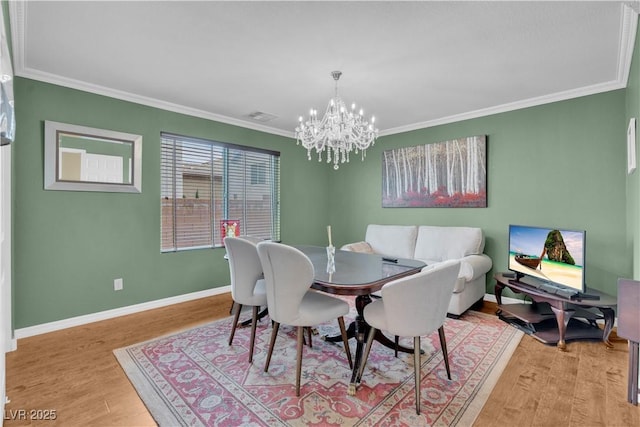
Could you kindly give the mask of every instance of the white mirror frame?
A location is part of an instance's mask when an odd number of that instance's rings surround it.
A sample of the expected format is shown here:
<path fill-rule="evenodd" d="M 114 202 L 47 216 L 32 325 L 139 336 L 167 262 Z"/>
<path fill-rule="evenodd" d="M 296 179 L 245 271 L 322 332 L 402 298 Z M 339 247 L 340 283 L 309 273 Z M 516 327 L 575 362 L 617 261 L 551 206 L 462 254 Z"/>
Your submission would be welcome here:
<path fill-rule="evenodd" d="M 142 193 L 142 136 L 133 134 L 49 121 L 45 121 L 44 146 L 44 189 L 49 190 L 84 191 Z M 58 132 L 68 133 L 98 139 L 120 140 L 131 143 L 133 147 L 132 172 L 131 183 L 124 184 L 116 183 L 108 183 L 85 181 L 64 181 L 58 179 L 59 155 Z"/>

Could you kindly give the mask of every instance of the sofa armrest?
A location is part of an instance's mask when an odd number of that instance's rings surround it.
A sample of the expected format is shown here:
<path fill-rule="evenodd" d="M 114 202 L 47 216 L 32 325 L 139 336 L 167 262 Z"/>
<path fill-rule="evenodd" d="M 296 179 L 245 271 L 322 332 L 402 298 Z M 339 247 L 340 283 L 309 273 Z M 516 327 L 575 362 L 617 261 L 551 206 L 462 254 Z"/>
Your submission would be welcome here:
<path fill-rule="evenodd" d="M 365 241 L 361 241 L 343 245 L 340 249 L 341 250 L 350 251 L 354 252 L 369 253 L 373 254 L 374 252 L 370 245 L 366 242 Z"/>
<path fill-rule="evenodd" d="M 492 267 L 492 259 L 485 254 L 481 254 L 477 255 L 469 255 L 460 259 L 461 263 L 459 277 L 463 277 L 468 282 L 473 280 L 487 273 Z"/>

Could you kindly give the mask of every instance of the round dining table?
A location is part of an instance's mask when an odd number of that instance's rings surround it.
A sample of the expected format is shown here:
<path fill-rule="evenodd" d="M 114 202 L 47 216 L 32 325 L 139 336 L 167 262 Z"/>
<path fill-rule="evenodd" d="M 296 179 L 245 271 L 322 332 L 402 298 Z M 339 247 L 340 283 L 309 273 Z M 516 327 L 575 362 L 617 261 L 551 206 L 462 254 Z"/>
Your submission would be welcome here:
<path fill-rule="evenodd" d="M 307 255 L 314 266 L 314 281 L 312 288 L 330 294 L 348 296 L 355 296 L 355 306 L 357 313 L 355 321 L 349 325 L 347 333 L 350 338 L 355 337 L 357 343 L 352 375 L 348 391 L 349 396 L 355 394 L 357 386 L 359 366 L 363 363 L 362 356 L 366 337 L 370 329 L 363 315 L 364 307 L 371 302 L 371 294 L 382 289 L 385 284 L 391 281 L 420 272 L 427 264 L 414 259 L 393 258 L 381 255 L 338 250 L 327 251 L 326 247 L 296 245 L 295 247 Z M 384 345 L 397 351 L 413 353 L 413 349 L 400 346 L 386 337 L 382 332 L 378 330 L 374 339 Z M 329 341 L 341 341 L 341 337 L 324 337 Z"/>

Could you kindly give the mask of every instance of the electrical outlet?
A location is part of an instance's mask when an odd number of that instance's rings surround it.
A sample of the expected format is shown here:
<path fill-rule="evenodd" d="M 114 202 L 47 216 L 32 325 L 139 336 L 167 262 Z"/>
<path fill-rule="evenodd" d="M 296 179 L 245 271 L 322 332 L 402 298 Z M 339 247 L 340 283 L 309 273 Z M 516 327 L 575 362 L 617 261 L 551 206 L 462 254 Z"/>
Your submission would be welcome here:
<path fill-rule="evenodd" d="M 121 278 L 117 278 L 119 279 L 114 279 L 114 284 L 113 282 L 114 290 L 114 291 L 118 291 L 123 289 L 123 279 Z"/>

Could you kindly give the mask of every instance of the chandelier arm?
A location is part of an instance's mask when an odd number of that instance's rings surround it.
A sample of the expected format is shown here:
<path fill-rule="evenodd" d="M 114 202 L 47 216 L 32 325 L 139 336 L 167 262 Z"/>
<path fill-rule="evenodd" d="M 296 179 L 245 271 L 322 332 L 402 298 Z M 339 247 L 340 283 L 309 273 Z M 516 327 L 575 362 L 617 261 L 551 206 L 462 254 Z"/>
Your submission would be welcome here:
<path fill-rule="evenodd" d="M 308 119 L 304 121 L 300 116 L 298 126 L 295 130 L 295 136 L 298 144 L 307 149 L 309 161 L 311 158 L 311 150 L 315 150 L 318 155 L 318 160 L 322 162 L 322 153 L 325 152 L 327 163 L 334 163 L 334 169 L 338 169 L 340 163 L 348 163 L 352 151 L 362 151 L 362 160 L 364 160 L 366 149 L 373 145 L 378 135 L 378 129 L 374 127 L 374 120 L 372 116 L 370 124 L 363 116 L 363 109 L 356 115 L 354 103 L 350 111 L 338 95 L 338 81 L 342 73 L 338 70 L 331 73 L 335 82 L 335 95 L 328 104 L 324 116 L 319 120 L 315 109 L 310 110 Z"/>

